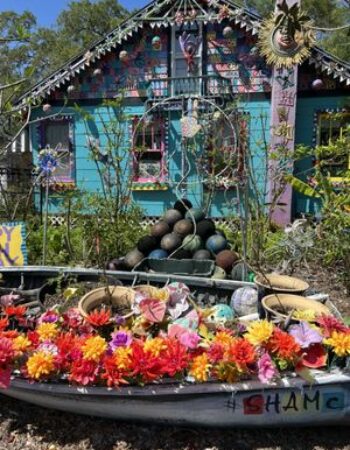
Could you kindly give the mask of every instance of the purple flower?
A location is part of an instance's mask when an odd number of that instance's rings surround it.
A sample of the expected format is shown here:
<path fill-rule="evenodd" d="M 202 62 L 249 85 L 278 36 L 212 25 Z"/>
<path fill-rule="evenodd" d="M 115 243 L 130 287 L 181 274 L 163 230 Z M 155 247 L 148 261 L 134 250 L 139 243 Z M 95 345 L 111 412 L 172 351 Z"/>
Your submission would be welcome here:
<path fill-rule="evenodd" d="M 291 326 L 289 330 L 289 334 L 294 337 L 295 341 L 303 348 L 308 348 L 311 344 L 322 343 L 323 339 L 322 335 L 317 331 L 310 326 L 308 322 L 304 321 L 299 323 L 301 324 Z"/>
<path fill-rule="evenodd" d="M 44 341 L 43 343 L 38 346 L 38 350 L 39 350 L 56 355 L 58 354 L 58 350 L 57 346 L 49 341 Z"/>
<path fill-rule="evenodd" d="M 269 354 L 268 353 L 264 353 L 261 357 L 258 362 L 258 376 L 259 380 L 263 383 L 269 383 L 270 381 L 278 376 L 278 371 L 271 358 Z"/>
<path fill-rule="evenodd" d="M 59 319 L 59 318 L 58 314 L 51 310 L 50 310 L 46 312 L 39 318 L 39 323 L 56 323 Z"/>
<path fill-rule="evenodd" d="M 124 331 L 118 331 L 113 333 L 112 332 L 111 338 L 112 336 L 112 340 L 109 342 L 109 346 L 112 351 L 119 347 L 125 347 L 130 345 L 132 341 L 132 336 L 130 332 Z"/>

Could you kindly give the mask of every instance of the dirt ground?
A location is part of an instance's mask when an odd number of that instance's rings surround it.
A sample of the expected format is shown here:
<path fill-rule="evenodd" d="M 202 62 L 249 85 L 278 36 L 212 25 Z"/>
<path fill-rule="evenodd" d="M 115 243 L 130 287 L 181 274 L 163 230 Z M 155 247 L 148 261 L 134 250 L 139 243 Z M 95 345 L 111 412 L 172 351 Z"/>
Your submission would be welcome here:
<path fill-rule="evenodd" d="M 0 394 L 0 450 L 20 450 L 24 449 L 49 450 L 157 450 L 165 449 L 184 450 L 248 450 L 253 449 L 280 450 L 323 450 L 350 449 L 350 430 L 344 427 L 328 428 L 274 429 L 244 429 L 230 430 L 170 427 L 163 427 L 144 424 L 138 425 L 74 415 L 47 410 L 8 398 Z M 350 297 L 344 285 L 337 280 L 334 271 L 322 272 L 316 268 L 310 273 L 303 272 L 295 275 L 300 275 L 319 291 L 329 293 L 332 300 L 344 315 L 350 316 Z"/>

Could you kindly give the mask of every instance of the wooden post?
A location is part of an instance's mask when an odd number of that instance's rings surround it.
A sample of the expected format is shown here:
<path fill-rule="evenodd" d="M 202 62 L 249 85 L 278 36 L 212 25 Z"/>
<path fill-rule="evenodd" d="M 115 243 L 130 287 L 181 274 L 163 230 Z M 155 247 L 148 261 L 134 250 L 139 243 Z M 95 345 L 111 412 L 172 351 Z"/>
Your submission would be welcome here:
<path fill-rule="evenodd" d="M 269 189 L 268 198 L 270 206 L 270 214 L 272 221 L 283 227 L 291 221 L 292 207 L 292 187 L 285 184 L 280 176 L 283 172 L 288 173 L 293 171 L 293 159 L 295 140 L 295 131 L 298 77 L 298 65 L 296 64 L 291 67 L 273 68 L 272 92 L 271 97 L 271 132 L 270 147 L 269 170 Z M 300 6 L 300 0 L 287 0 L 289 7 L 297 2 Z M 276 0 L 276 5 L 280 3 L 280 0 Z"/>

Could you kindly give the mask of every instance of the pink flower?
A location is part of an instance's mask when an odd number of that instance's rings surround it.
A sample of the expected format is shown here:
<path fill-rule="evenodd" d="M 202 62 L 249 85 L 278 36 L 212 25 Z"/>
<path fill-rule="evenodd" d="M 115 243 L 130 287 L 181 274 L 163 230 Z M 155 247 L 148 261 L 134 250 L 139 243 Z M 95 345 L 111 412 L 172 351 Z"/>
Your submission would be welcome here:
<path fill-rule="evenodd" d="M 189 349 L 193 349 L 197 348 L 200 339 L 199 335 L 196 332 L 188 331 L 180 335 L 180 341 L 182 345 Z"/>
<path fill-rule="evenodd" d="M 258 361 L 258 376 L 259 380 L 263 383 L 268 383 L 279 374 L 269 354 L 268 353 L 264 353 Z"/>
<path fill-rule="evenodd" d="M 0 367 L 0 389 L 6 389 L 10 386 L 11 374 L 11 368 L 7 367 L 9 368 L 1 369 Z"/>
<path fill-rule="evenodd" d="M 20 299 L 20 295 L 12 294 L 8 294 L 6 295 L 2 295 L 0 298 L 0 305 L 5 306 L 10 306 L 14 304 L 14 302 Z"/>

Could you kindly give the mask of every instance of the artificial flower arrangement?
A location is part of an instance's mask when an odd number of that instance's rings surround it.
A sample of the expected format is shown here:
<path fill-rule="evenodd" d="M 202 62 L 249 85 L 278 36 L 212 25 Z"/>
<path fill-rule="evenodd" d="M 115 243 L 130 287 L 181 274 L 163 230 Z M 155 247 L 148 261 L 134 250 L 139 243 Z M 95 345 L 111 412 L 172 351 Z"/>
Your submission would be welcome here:
<path fill-rule="evenodd" d="M 319 316 L 314 323 L 302 321 L 289 327 L 287 331 L 264 319 L 251 322 L 246 326 L 234 321 L 230 322 L 219 320 L 220 313 L 213 322 L 213 309 L 202 309 L 196 306 L 185 296 L 179 294 L 180 290 L 173 290 L 170 299 L 137 297 L 133 306 L 134 314 L 127 319 L 120 316 L 112 317 L 112 311 L 106 308 L 95 309 L 84 318 L 75 307 L 63 312 L 57 307 L 36 317 L 30 315 L 26 307 L 16 304 L 16 296 L 4 296 L 0 298 L 0 388 L 9 387 L 12 376 L 25 378 L 32 382 L 59 381 L 81 386 L 95 385 L 116 388 L 123 385 L 140 385 L 163 382 L 204 382 L 215 381 L 232 383 L 241 380 L 258 379 L 263 383 L 270 383 L 277 380 L 285 371 L 293 371 L 310 380 L 310 368 L 326 369 L 337 363 L 343 365 L 350 354 L 350 328 L 333 316 Z"/>

